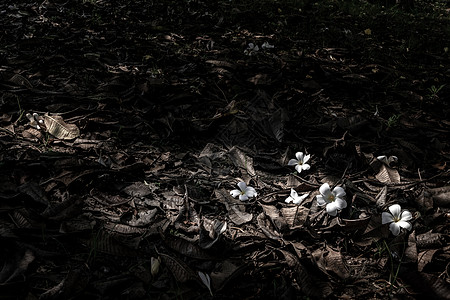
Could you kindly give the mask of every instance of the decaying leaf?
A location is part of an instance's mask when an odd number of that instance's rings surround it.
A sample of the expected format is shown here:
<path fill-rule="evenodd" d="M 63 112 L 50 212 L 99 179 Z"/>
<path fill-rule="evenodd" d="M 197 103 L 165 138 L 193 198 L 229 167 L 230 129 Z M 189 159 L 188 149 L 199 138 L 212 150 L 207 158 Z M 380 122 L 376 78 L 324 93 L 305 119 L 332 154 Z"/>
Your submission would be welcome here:
<path fill-rule="evenodd" d="M 163 238 L 166 245 L 177 252 L 185 256 L 197 259 L 206 260 L 212 259 L 214 258 L 204 250 L 197 245 L 180 237 L 173 236 L 169 235 L 164 235 Z"/>
<path fill-rule="evenodd" d="M 229 205 L 227 209 L 228 209 L 229 217 L 232 222 L 237 225 L 241 225 L 245 223 L 249 222 L 252 220 L 253 216 L 252 214 L 241 210 L 238 205 Z"/>
<path fill-rule="evenodd" d="M 442 206 L 449 207 L 450 205 L 450 186 L 445 186 L 439 188 L 429 189 L 432 195 L 434 203 L 437 205 Z"/>
<path fill-rule="evenodd" d="M 389 167 L 387 165 L 383 164 L 382 164 L 379 171 L 375 176 L 380 182 L 388 184 L 395 183 L 400 183 L 400 176 L 397 170 Z"/>
<path fill-rule="evenodd" d="M 250 176 L 251 177 L 257 176 L 253 166 L 253 159 L 245 154 L 243 151 L 236 147 L 234 147 L 229 150 L 228 154 L 230 158 L 233 162 L 235 166 L 241 170 L 242 176 L 246 177 Z M 248 176 L 243 176 L 246 175 Z"/>
<path fill-rule="evenodd" d="M 77 138 L 80 134 L 79 128 L 74 124 L 66 124 L 61 116 L 49 116 L 47 113 L 44 117 L 44 122 L 46 129 L 46 131 L 55 137 L 59 139 L 66 140 L 71 140 Z"/>
<path fill-rule="evenodd" d="M 228 216 L 233 223 L 237 225 L 241 225 L 248 222 L 252 220 L 253 214 L 245 212 L 245 207 L 240 201 L 235 199 L 231 196 L 227 190 L 223 189 L 219 189 L 215 190 L 215 194 L 218 200 L 224 204 L 228 212 Z"/>
<path fill-rule="evenodd" d="M 322 271 L 327 274 L 334 274 L 344 280 L 350 277 L 350 272 L 346 264 L 344 263 L 343 258 L 340 252 L 335 250 L 328 246 L 326 246 L 326 249 L 317 249 L 313 254 L 316 260 L 317 264 Z"/>
<path fill-rule="evenodd" d="M 290 227 L 291 229 L 303 226 L 307 220 L 310 211 L 311 210 L 307 208 L 302 206 L 297 206 L 293 207 L 287 207 L 281 208 L 281 213 L 286 221 L 286 222 Z"/>
<path fill-rule="evenodd" d="M 386 203 L 387 197 L 387 186 L 383 186 L 382 190 L 377 194 L 376 199 L 376 204 L 379 208 L 383 207 Z"/>
<path fill-rule="evenodd" d="M 432 262 L 433 258 L 436 253 L 436 252 L 441 251 L 438 249 L 431 249 L 420 252 L 418 255 L 418 271 L 421 272 L 422 272 L 427 265 Z"/>
<path fill-rule="evenodd" d="M 275 206 L 271 205 L 266 205 L 260 204 L 262 207 L 266 216 L 271 220 L 272 224 L 276 226 L 276 227 L 279 232 L 283 232 L 287 229 L 287 225 L 286 221 L 283 216 L 283 215 L 280 214 L 280 212 Z"/>
<path fill-rule="evenodd" d="M 162 260 L 169 270 L 170 270 L 174 277 L 176 281 L 182 283 L 186 282 L 190 280 L 197 280 L 198 277 L 194 273 L 191 268 L 182 261 L 175 257 L 166 254 L 160 253 L 160 256 Z"/>
<path fill-rule="evenodd" d="M 279 250 L 284 256 L 287 263 L 289 267 L 293 268 L 296 274 L 296 279 L 300 287 L 302 292 L 306 294 L 307 296 L 312 297 L 319 299 L 323 299 L 329 297 L 333 291 L 330 282 L 321 280 L 314 275 L 309 272 L 306 267 L 302 264 L 298 258 L 291 253 L 287 251 L 283 250 Z"/>
<path fill-rule="evenodd" d="M 247 269 L 248 265 L 244 263 L 236 261 L 226 260 L 221 262 L 210 275 L 212 288 L 216 291 L 219 291 L 225 288 L 231 282 L 235 279 Z"/>

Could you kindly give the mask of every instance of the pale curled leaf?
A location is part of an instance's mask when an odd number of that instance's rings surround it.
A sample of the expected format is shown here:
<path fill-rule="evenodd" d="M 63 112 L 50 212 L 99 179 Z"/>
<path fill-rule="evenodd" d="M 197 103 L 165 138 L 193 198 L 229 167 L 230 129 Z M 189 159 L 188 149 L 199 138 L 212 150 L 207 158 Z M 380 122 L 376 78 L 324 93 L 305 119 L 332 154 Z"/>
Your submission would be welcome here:
<path fill-rule="evenodd" d="M 151 275 L 154 277 L 158 274 L 160 266 L 161 261 L 159 257 L 158 258 L 152 257 L 151 258 Z"/>
<path fill-rule="evenodd" d="M 211 296 L 213 296 L 213 294 L 211 288 L 211 281 L 209 275 L 200 271 L 198 271 L 198 274 L 200 278 L 203 283 L 208 289 L 210 292 Z"/>
<path fill-rule="evenodd" d="M 59 139 L 65 140 L 69 140 L 77 138 L 81 134 L 77 126 L 73 124 L 66 124 L 61 116 L 52 116 L 44 115 L 44 123 L 46 127 L 47 132 Z"/>
<path fill-rule="evenodd" d="M 375 176 L 380 182 L 389 184 L 392 183 L 400 183 L 400 176 L 397 170 L 389 167 L 383 164 L 380 168 L 379 172 Z"/>

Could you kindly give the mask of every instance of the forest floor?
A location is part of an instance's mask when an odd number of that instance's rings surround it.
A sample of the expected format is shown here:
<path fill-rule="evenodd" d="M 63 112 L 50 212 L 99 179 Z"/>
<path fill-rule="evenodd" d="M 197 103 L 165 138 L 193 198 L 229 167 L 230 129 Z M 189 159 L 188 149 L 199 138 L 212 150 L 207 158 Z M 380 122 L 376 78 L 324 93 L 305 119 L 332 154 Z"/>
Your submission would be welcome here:
<path fill-rule="evenodd" d="M 450 144 L 450 7 L 448 1 L 416 1 L 414 7 L 384 6 L 360 0 L 290 1 L 187 0 L 179 1 L 110 0 L 45 1 L 5 0 L 0 5 L 0 112 L 0 299 L 363 299 L 450 299 Z M 323 183 L 344 188 L 346 205 L 333 216 L 316 201 Z M 382 220 L 395 203 L 411 213 L 410 228 L 395 235 Z M 257 195 L 243 202 L 229 194 L 242 181 L 256 190 Z M 299 173 L 287 163 L 299 152 L 310 155 L 309 166 Z M 304 198 L 300 204 L 286 203 L 293 189 Z"/>

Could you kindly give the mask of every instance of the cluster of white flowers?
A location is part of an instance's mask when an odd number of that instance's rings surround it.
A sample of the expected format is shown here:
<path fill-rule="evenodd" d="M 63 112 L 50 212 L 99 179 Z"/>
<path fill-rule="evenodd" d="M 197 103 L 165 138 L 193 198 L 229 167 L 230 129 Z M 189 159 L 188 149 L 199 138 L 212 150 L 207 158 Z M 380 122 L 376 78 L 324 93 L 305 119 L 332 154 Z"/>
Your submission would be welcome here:
<path fill-rule="evenodd" d="M 347 203 L 345 199 L 346 193 L 343 187 L 340 186 L 336 186 L 332 189 L 327 182 L 320 186 L 319 191 L 320 194 L 316 196 L 317 206 L 325 206 L 326 212 L 331 216 L 336 216 L 339 212 L 347 207 Z M 402 228 L 403 228 L 409 231 L 413 228 L 409 221 L 413 218 L 411 214 L 408 210 L 402 210 L 399 204 L 395 204 L 389 207 L 389 212 L 382 212 L 382 224 L 389 224 L 390 231 L 396 236 L 400 234 Z M 252 197 L 256 197 L 257 193 L 254 188 L 249 186 L 244 182 L 239 182 L 238 185 L 239 189 L 232 190 L 230 193 L 233 197 L 239 196 L 240 201 L 245 201 Z M 288 166 L 295 166 L 296 171 L 299 173 L 310 169 L 310 165 L 306 163 L 310 160 L 310 154 L 306 155 L 302 152 L 296 152 L 296 159 L 292 159 L 288 162 Z M 291 188 L 290 196 L 284 200 L 287 203 L 291 203 L 299 205 L 309 196 L 309 192 L 299 196 L 297 191 Z M 389 161 L 384 157 L 378 157 L 379 160 L 385 163 Z"/>
<path fill-rule="evenodd" d="M 260 50 L 259 46 L 253 43 L 249 43 L 247 49 L 244 50 L 244 54 L 250 56 L 255 54 Z M 261 49 L 265 50 L 266 49 L 270 49 L 274 48 L 274 46 L 269 44 L 268 42 L 264 42 L 261 46 Z"/>

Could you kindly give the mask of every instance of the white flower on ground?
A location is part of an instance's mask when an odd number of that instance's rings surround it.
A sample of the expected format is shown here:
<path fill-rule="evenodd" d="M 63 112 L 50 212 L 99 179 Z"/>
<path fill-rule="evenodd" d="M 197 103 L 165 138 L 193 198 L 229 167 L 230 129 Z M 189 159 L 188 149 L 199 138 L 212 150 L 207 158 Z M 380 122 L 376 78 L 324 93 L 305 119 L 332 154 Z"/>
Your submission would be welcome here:
<path fill-rule="evenodd" d="M 324 183 L 319 190 L 321 195 L 317 195 L 316 197 L 318 205 L 321 206 L 326 205 L 326 210 L 328 214 L 332 216 L 336 216 L 338 211 L 343 209 L 347 207 L 347 203 L 344 198 L 346 194 L 345 190 L 342 187 L 338 186 L 331 190 L 328 183 Z"/>
<path fill-rule="evenodd" d="M 274 46 L 269 44 L 268 42 L 264 42 L 261 47 L 263 49 L 270 49 L 274 48 Z"/>
<path fill-rule="evenodd" d="M 248 46 L 248 47 L 245 51 L 244 49 L 244 54 L 249 55 L 251 55 L 259 51 L 259 47 L 253 43 L 249 43 Z"/>
<path fill-rule="evenodd" d="M 247 186 L 245 182 L 239 182 L 238 185 L 239 189 L 232 190 L 230 193 L 232 197 L 236 197 L 239 196 L 239 200 L 244 201 L 248 200 L 250 198 L 258 196 L 256 191 L 253 187 Z"/>
<path fill-rule="evenodd" d="M 412 227 L 411 223 L 407 221 L 412 220 L 412 214 L 407 210 L 402 210 L 400 205 L 395 204 L 389 207 L 389 212 L 382 212 L 382 224 L 386 224 L 390 223 L 389 228 L 392 233 L 396 236 L 398 236 L 402 227 L 410 231 Z"/>
<path fill-rule="evenodd" d="M 297 205 L 300 205 L 307 196 L 308 198 L 309 193 L 303 194 L 305 195 L 299 196 L 298 194 L 295 190 L 291 188 L 291 192 L 289 197 L 285 200 L 286 203 L 290 203 L 292 202 Z"/>
<path fill-rule="evenodd" d="M 288 163 L 289 166 L 294 166 L 295 164 L 295 168 L 299 174 L 303 170 L 308 170 L 310 169 L 310 165 L 306 163 L 310 159 L 310 155 L 304 155 L 303 152 L 297 152 L 296 154 L 296 158 L 298 159 L 291 159 Z"/>

